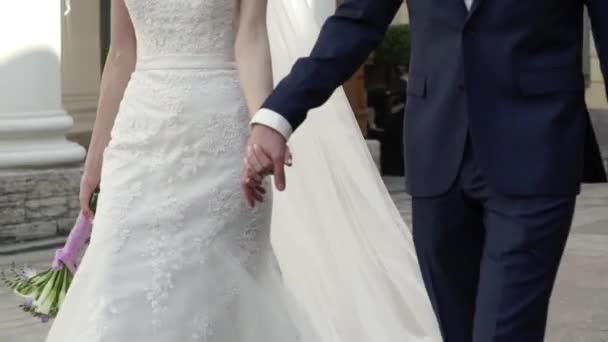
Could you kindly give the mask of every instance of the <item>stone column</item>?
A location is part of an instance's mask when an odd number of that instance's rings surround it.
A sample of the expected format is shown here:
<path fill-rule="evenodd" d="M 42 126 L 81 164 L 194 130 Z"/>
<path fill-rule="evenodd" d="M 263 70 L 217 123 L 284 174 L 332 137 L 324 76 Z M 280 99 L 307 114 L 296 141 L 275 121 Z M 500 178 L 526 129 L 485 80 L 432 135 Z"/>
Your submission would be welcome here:
<path fill-rule="evenodd" d="M 600 62 L 596 47 L 590 32 L 590 46 L 589 63 L 590 81 L 589 86 L 587 89 L 586 98 L 589 108 L 596 110 L 607 111 L 608 109 L 608 102 L 606 98 L 606 90 L 604 81 L 600 66 Z"/>
<path fill-rule="evenodd" d="M 402 6 L 396 15 L 394 19 L 393 24 L 408 24 L 409 22 L 409 16 L 406 4 L 405 5 L 405 1 Z"/>
<path fill-rule="evenodd" d="M 97 107 L 101 70 L 100 17 L 100 0 L 87 0 L 85 1 L 71 1 L 71 12 L 62 18 L 63 23 L 62 42 L 62 56 L 61 65 L 62 73 L 63 105 L 74 120 L 74 124 L 68 136 L 83 145 L 87 146 L 89 142 Z"/>
<path fill-rule="evenodd" d="M 65 136 L 73 124 L 73 120 L 62 107 L 61 72 L 61 27 L 62 13 L 60 0 L 19 0 L 2 2 L 0 13 L 0 55 L 0 169 L 35 168 L 44 168 L 81 162 L 85 154 L 84 148 L 74 143 L 68 142 Z"/>

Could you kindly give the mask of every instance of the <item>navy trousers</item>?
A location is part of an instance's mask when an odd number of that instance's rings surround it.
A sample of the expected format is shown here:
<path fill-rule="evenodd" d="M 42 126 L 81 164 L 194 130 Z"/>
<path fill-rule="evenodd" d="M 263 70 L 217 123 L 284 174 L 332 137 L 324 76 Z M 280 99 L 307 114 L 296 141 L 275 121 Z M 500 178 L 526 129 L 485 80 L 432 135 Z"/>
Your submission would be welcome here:
<path fill-rule="evenodd" d="M 427 198 L 413 198 L 413 235 L 423 277 L 432 303 L 438 318 L 445 342 L 543 342 L 550 297 L 571 224 L 576 196 L 556 197 L 508 197 L 493 193 L 488 187 L 476 163 L 470 143 L 466 150 L 459 177 L 450 191 L 442 196 Z"/>

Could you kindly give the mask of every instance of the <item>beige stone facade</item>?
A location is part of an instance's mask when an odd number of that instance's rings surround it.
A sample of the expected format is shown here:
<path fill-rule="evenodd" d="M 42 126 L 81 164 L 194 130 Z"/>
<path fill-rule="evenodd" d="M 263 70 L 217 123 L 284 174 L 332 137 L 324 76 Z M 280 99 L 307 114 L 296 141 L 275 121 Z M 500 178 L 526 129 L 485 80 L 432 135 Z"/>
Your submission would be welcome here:
<path fill-rule="evenodd" d="M 604 80 L 600 68 L 600 63 L 595 46 L 591 43 L 590 52 L 590 83 L 589 87 L 587 91 L 587 102 L 590 108 L 595 109 L 608 110 L 608 103 L 606 97 L 606 92 Z"/>
<path fill-rule="evenodd" d="M 92 1 L 72 1 L 71 11 L 62 18 L 62 92 L 63 106 L 74 119 L 74 124 L 69 136 L 84 145 L 88 144 L 88 137 L 92 129 L 97 106 L 102 62 L 102 53 L 100 25 L 100 20 L 104 19 L 101 14 L 101 4 L 110 2 L 106 0 L 94 0 Z"/>

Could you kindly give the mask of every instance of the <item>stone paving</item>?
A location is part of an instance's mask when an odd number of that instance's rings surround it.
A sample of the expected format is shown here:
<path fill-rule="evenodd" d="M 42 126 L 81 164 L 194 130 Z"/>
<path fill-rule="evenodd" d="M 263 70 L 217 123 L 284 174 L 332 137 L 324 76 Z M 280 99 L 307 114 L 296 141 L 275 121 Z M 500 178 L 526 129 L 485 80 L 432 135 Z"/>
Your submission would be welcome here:
<path fill-rule="evenodd" d="M 43 342 L 48 329 L 51 326 L 47 323 L 42 323 L 23 312 L 17 307 L 20 302 L 15 296 L 0 284 L 0 342 Z M 0 268 L 6 269 L 13 261 L 18 265 L 28 265 L 39 270 L 43 270 L 49 267 L 54 253 L 51 249 L 45 251 L 26 253 L 13 256 L 0 256 Z"/>
<path fill-rule="evenodd" d="M 608 185 L 585 185 L 578 201 L 572 228 L 553 296 L 546 339 L 547 342 L 608 342 Z M 410 209 L 409 198 L 402 190 L 402 179 L 387 179 L 387 184 L 403 216 L 409 224 Z"/>
<path fill-rule="evenodd" d="M 546 341 L 551 342 L 608 342 L 608 186 L 600 185 L 586 186 L 579 199 L 572 232 L 563 261 L 553 298 Z M 0 342 L 42 342 L 49 325 L 39 322 L 17 309 L 18 301 L 11 293 L 0 287 Z M 19 264 L 28 264 L 40 269 L 47 267 L 52 257 L 52 249 L 9 256 L 0 256 L 0 267 L 5 268 L 13 261 Z M 408 196 L 402 192 L 402 180 L 397 178 L 387 179 L 387 184 L 405 219 L 409 222 L 410 209 Z M 85 341 L 65 341 L 69 342 L 87 342 Z"/>

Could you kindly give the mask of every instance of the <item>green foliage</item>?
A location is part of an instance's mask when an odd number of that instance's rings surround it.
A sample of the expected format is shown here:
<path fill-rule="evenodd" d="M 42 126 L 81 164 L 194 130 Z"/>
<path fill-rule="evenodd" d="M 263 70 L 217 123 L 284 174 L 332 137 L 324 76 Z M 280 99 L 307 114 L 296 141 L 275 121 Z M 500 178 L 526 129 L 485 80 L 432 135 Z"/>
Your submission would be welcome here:
<path fill-rule="evenodd" d="M 390 26 L 383 41 L 375 52 L 375 63 L 390 66 L 402 66 L 406 67 L 409 65 L 410 49 L 410 26 L 405 24 Z"/>

